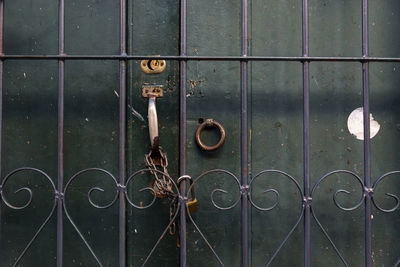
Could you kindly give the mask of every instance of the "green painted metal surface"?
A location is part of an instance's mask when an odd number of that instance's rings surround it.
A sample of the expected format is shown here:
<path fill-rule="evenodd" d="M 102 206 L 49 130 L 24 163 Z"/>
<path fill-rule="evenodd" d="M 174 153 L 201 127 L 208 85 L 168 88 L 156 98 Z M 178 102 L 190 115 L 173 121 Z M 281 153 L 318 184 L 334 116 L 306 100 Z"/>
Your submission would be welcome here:
<path fill-rule="evenodd" d="M 5 60 L 3 94 L 2 177 L 17 167 L 28 166 L 43 169 L 57 185 L 57 103 L 58 65 L 56 61 Z M 119 61 L 66 61 L 65 69 L 64 184 L 79 170 L 91 167 L 105 168 L 118 179 Z M 265 169 L 278 169 L 291 174 L 302 188 L 303 180 L 302 106 L 303 100 L 301 62 L 249 62 L 249 156 L 250 178 Z M 195 178 L 207 169 L 225 168 L 240 177 L 240 67 L 238 62 L 202 62 L 190 61 L 187 65 L 187 158 L 188 174 Z M 310 64 L 311 179 L 313 186 L 321 176 L 335 169 L 351 170 L 363 178 L 363 143 L 347 130 L 347 118 L 353 110 L 362 106 L 362 77 L 360 63 L 315 63 Z M 146 75 L 140 70 L 139 61 L 128 61 L 127 107 L 127 175 L 144 168 L 144 154 L 150 151 L 147 118 L 147 100 L 141 96 L 142 84 L 164 85 L 165 96 L 157 100 L 161 144 L 169 159 L 169 173 L 176 181 L 179 168 L 179 62 L 168 60 L 166 71 L 159 75 Z M 115 194 L 112 178 L 97 172 L 82 175 L 71 184 L 66 199 L 66 204 L 72 219 L 104 266 L 118 266 L 118 204 L 104 210 L 94 209 L 87 200 L 87 191 L 94 186 L 105 188 L 105 193 L 93 192 L 93 201 L 102 205 L 109 203 Z M 249 208 L 250 266 L 262 266 L 272 255 L 296 221 L 301 209 L 301 196 L 292 182 L 282 176 L 268 174 L 261 176 L 254 182 L 252 196 L 257 205 L 268 207 L 274 203 L 274 195 L 261 193 L 268 188 L 276 188 L 280 194 L 280 204 L 268 213 Z M 371 173 L 372 181 L 387 172 L 400 169 L 400 126 L 399 63 L 370 63 L 371 112 L 380 125 L 380 131 L 371 141 Z M 3 192 L 11 204 L 22 205 L 29 199 L 26 192 L 12 193 L 22 186 L 30 186 L 34 192 L 32 205 L 16 212 L 1 204 L 0 265 L 11 266 L 51 211 L 53 198 L 50 185 L 44 177 L 32 172 L 24 172 L 10 179 Z M 343 212 L 333 205 L 332 197 L 337 189 L 348 189 L 352 194 L 338 197 L 339 203 L 346 207 L 354 205 L 361 196 L 361 188 L 355 179 L 347 175 L 334 175 L 319 185 L 313 197 L 313 208 L 319 220 L 350 266 L 364 266 L 364 206 L 352 212 Z M 239 193 L 233 179 L 225 175 L 210 175 L 203 178 L 195 188 L 200 210 L 192 217 L 227 266 L 240 266 L 240 205 L 229 211 L 220 211 L 213 207 L 210 198 L 211 191 L 222 187 L 228 194 L 216 194 L 215 199 L 219 205 L 228 206 L 237 200 Z M 6 54 L 58 54 L 58 4 L 51 0 L 29 1 L 14 0 L 5 2 L 4 50 Z M 249 51 L 251 55 L 301 56 L 301 1 L 268 1 L 254 0 L 249 3 Z M 361 1 L 310 0 L 310 56 L 361 56 Z M 66 1 L 66 28 L 65 45 L 67 54 L 119 54 L 119 4 L 115 1 Z M 240 51 L 240 1 L 207 1 L 188 1 L 188 55 L 238 55 Z M 179 55 L 179 1 L 128 1 L 128 53 L 146 55 Z M 127 265 L 140 267 L 169 221 L 168 200 L 157 200 L 151 208 L 142 210 L 127 206 Z M 370 55 L 399 57 L 399 26 L 400 6 L 398 1 L 370 0 Z M 399 257 L 399 211 L 385 215 L 373 207 L 372 233 L 374 266 L 391 266 Z M 20 266 L 54 266 L 56 261 L 56 216 L 53 216 L 20 262 Z M 64 266 L 96 266 L 96 262 L 68 219 L 64 218 Z M 222 148 L 214 152 L 203 152 L 196 146 L 194 135 L 200 119 L 213 118 L 222 123 L 227 131 L 227 139 Z M 311 257 L 313 266 L 341 266 L 340 260 L 317 224 L 311 220 Z M 188 266 L 219 266 L 214 256 L 192 224 L 187 224 Z M 303 223 L 299 224 L 271 266 L 301 266 L 303 262 Z M 166 234 L 148 262 L 148 266 L 177 266 L 179 262 L 178 236 Z M 399 177 L 392 176 L 377 187 L 376 199 L 383 207 L 390 208 L 393 203 L 384 193 L 400 194 Z M 150 176 L 141 175 L 128 188 L 130 196 L 137 205 L 146 205 L 153 197 L 147 192 L 138 193 L 139 189 L 150 184 Z M 211 144 L 218 139 L 218 134 L 211 130 L 204 133 L 205 142 Z"/>

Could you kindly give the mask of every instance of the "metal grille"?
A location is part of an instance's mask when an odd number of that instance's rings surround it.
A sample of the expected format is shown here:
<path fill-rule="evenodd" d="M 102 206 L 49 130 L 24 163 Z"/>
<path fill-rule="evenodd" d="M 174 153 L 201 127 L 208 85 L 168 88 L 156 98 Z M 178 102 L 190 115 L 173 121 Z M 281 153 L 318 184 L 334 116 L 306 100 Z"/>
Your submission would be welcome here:
<path fill-rule="evenodd" d="M 186 56 L 186 0 L 180 0 L 180 56 L 161 55 L 156 59 L 178 60 L 180 64 L 180 178 L 181 183 L 177 184 L 170 178 L 179 196 L 178 208 L 170 224 L 178 217 L 180 224 L 180 266 L 186 266 L 187 253 L 186 238 L 186 218 L 188 217 L 202 236 L 218 261 L 223 266 L 223 262 L 197 226 L 186 208 L 189 190 L 187 181 L 186 160 L 186 61 L 240 61 L 241 75 L 241 171 L 240 178 L 225 170 L 210 170 L 195 178 L 192 186 L 205 175 L 214 172 L 229 174 L 237 184 L 240 194 L 236 203 L 229 207 L 220 207 L 213 201 L 214 206 L 219 209 L 230 209 L 241 203 L 241 266 L 249 266 L 249 241 L 248 210 L 249 204 L 260 210 L 267 211 L 273 209 L 277 203 L 267 208 L 257 206 L 251 199 L 251 185 L 262 173 L 271 172 L 285 176 L 294 183 L 302 197 L 302 207 L 296 223 L 275 251 L 270 259 L 266 259 L 265 266 L 269 266 L 287 240 L 303 220 L 304 224 L 304 266 L 310 266 L 310 224 L 313 217 L 326 236 L 344 265 L 348 264 L 335 245 L 313 212 L 312 197 L 318 185 L 328 177 L 336 173 L 346 173 L 351 175 L 359 182 L 362 193 L 358 203 L 352 207 L 343 207 L 336 200 L 336 195 L 345 191 L 337 190 L 332 201 L 340 210 L 353 210 L 365 204 L 365 266 L 372 267 L 371 228 L 371 209 L 373 204 L 381 212 L 394 212 L 399 206 L 398 196 L 390 195 L 397 204 L 390 209 L 385 209 L 373 200 L 375 188 L 387 177 L 400 172 L 396 171 L 384 174 L 372 185 L 370 174 L 370 145 L 369 62 L 400 62 L 400 58 L 370 57 L 368 53 L 368 0 L 362 0 L 362 57 L 309 57 L 308 0 L 302 0 L 302 57 L 248 56 L 248 33 L 247 0 L 241 0 L 241 54 L 236 56 Z M 127 186 L 142 170 L 127 177 L 125 149 L 126 143 L 126 98 L 127 64 L 128 60 L 150 59 L 145 55 L 128 55 L 126 47 L 127 37 L 126 27 L 127 21 L 126 0 L 120 0 L 120 55 L 65 55 L 64 50 L 64 0 L 59 0 L 59 55 L 4 55 L 3 50 L 3 17 L 4 0 L 0 0 L 0 103 L 2 103 L 3 61 L 10 59 L 37 60 L 43 59 L 59 61 L 58 108 L 58 172 L 57 187 L 46 173 L 38 169 L 24 167 L 13 171 L 3 179 L 1 186 L 3 188 L 11 176 L 19 172 L 27 170 L 35 171 L 46 177 L 54 189 L 54 205 L 51 213 L 23 250 L 14 265 L 17 265 L 52 216 L 56 213 L 57 219 L 57 266 L 63 266 L 63 215 L 68 218 L 99 265 L 103 266 L 95 252 L 87 242 L 71 218 L 66 207 L 64 197 L 71 182 L 80 174 L 91 171 L 99 171 L 108 175 L 114 180 L 117 193 L 113 201 L 105 206 L 99 206 L 93 203 L 89 195 L 89 201 L 95 208 L 108 208 L 119 200 L 119 266 L 126 266 L 126 204 L 131 205 L 136 208 L 146 208 L 150 206 L 140 207 L 132 203 L 127 194 Z M 83 170 L 73 176 L 64 186 L 63 164 L 64 100 L 64 65 L 66 60 L 83 60 L 81 59 L 100 60 L 120 60 L 119 115 L 119 180 L 106 170 L 94 168 Z M 292 61 L 301 62 L 303 66 L 303 156 L 304 182 L 302 187 L 290 174 L 277 170 L 265 170 L 252 178 L 248 175 L 248 118 L 247 99 L 248 65 L 249 61 Z M 345 170 L 336 170 L 321 177 L 313 187 L 310 182 L 309 74 L 310 62 L 357 62 L 362 64 L 364 132 L 364 179 L 352 172 Z M 25 206 L 20 207 L 11 205 L 1 193 L 2 201 L 11 209 L 21 209 L 30 204 L 32 197 L 31 189 L 23 188 L 29 192 L 31 198 Z M 167 231 L 167 227 L 148 255 L 143 265 L 145 265 Z M 0 110 L 0 135 L 2 122 L 2 104 Z M 270 190 L 279 198 L 278 190 Z M 400 266 L 400 259 L 393 265 Z"/>

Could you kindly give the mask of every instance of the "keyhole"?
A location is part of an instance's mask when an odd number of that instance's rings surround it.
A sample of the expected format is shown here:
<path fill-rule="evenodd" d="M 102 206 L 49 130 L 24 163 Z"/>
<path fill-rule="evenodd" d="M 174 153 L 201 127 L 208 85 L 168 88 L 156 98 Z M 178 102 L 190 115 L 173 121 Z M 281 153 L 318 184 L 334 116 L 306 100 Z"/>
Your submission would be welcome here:
<path fill-rule="evenodd" d="M 148 63 L 148 67 L 150 70 L 154 70 L 159 68 L 160 63 L 159 60 L 149 60 Z"/>
<path fill-rule="evenodd" d="M 147 66 L 150 70 L 154 70 L 152 65 L 152 61 L 154 60 L 148 60 L 147 65 Z"/>

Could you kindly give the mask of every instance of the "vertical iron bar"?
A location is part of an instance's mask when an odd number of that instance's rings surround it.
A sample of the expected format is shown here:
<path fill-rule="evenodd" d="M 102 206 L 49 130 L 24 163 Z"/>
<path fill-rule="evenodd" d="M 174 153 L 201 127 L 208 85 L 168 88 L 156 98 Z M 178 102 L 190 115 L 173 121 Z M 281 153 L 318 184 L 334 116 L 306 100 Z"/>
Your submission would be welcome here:
<path fill-rule="evenodd" d="M 363 105 L 364 138 L 364 185 L 368 190 L 371 186 L 370 167 L 370 121 L 369 90 L 369 62 L 363 62 L 362 65 Z M 371 219 L 371 195 L 366 193 L 365 200 L 365 267 L 372 267 L 372 256 L 371 233 L 372 222 Z M 367 57 L 369 52 L 368 45 L 368 0 L 362 0 L 362 56 Z"/>
<path fill-rule="evenodd" d="M 3 29 L 4 13 L 4 0 L 0 0 L 0 54 L 3 55 Z"/>
<path fill-rule="evenodd" d="M 247 71 L 248 61 L 244 60 L 240 62 L 241 78 L 241 180 L 243 189 L 248 187 L 248 129 L 247 106 Z M 248 250 L 248 201 L 247 194 L 243 194 L 241 200 L 241 222 L 242 228 L 241 230 L 242 266 L 247 267 L 249 263 Z M 241 54 L 243 57 L 247 57 L 248 49 L 248 23 L 247 4 L 247 0 L 241 0 Z"/>
<path fill-rule="evenodd" d="M 57 188 L 59 195 L 57 202 L 57 259 L 57 266 L 61 267 L 63 264 L 63 201 L 60 195 L 63 191 L 64 165 L 64 149 L 63 145 L 64 117 L 64 72 L 65 60 L 60 58 L 59 63 L 59 69 L 58 92 L 58 177 Z M 64 21 L 65 7 L 64 0 L 60 0 L 59 3 L 59 55 L 64 55 Z"/>
<path fill-rule="evenodd" d="M 3 60 L 0 60 L 0 182 L 2 182 L 2 121 L 3 115 L 2 117 L 3 111 Z M 4 0 L 0 0 L 0 55 L 3 55 L 3 28 L 4 8 Z M 2 220 L 1 213 L 1 204 L 0 207 L 0 227 L 1 225 L 1 218 Z M 1 236 L 1 226 L 0 228 L 0 238 Z M 0 257 L 0 261 L 1 263 L 1 259 Z"/>
<path fill-rule="evenodd" d="M 305 201 L 304 218 L 304 267 L 310 267 L 310 196 L 310 140 L 309 117 L 309 61 L 303 61 L 303 140 L 304 182 L 304 197 Z M 308 17 L 308 0 L 303 0 L 302 11 L 302 36 L 303 56 L 308 58 L 309 48 L 309 40 Z"/>
<path fill-rule="evenodd" d="M 186 138 L 187 134 L 186 123 L 186 61 L 182 60 L 180 62 L 180 174 L 181 176 L 186 174 Z M 181 200 L 180 213 L 180 267 L 186 267 L 186 202 Z M 186 25 L 187 21 L 186 16 L 186 11 L 187 5 L 186 0 L 181 0 L 180 3 L 180 56 L 186 56 L 187 45 L 186 44 Z M 186 183 L 184 179 L 180 185 L 180 192 L 181 196 L 186 196 Z"/>
<path fill-rule="evenodd" d="M 123 187 L 125 187 L 126 165 L 125 144 L 126 146 L 126 72 L 127 64 L 126 59 L 120 59 L 120 80 L 119 125 L 119 182 L 121 186 L 119 193 L 119 256 L 119 267 L 126 267 L 126 204 Z M 126 56 L 126 0 L 120 0 L 120 48 L 121 56 Z"/>

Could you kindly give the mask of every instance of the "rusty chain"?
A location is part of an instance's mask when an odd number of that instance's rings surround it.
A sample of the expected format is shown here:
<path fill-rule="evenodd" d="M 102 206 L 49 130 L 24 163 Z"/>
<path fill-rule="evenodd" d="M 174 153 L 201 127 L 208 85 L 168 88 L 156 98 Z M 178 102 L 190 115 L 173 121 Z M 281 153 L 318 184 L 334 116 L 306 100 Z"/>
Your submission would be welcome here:
<path fill-rule="evenodd" d="M 167 198 L 170 200 L 169 213 L 170 217 L 170 221 L 173 220 L 174 215 L 176 211 L 177 203 L 177 195 L 173 190 L 172 182 L 170 180 L 167 167 L 168 167 L 168 161 L 166 153 L 163 153 L 161 145 L 160 147 L 159 145 L 158 150 L 153 150 L 146 154 L 145 155 L 145 162 L 150 172 L 154 177 L 151 186 L 157 198 Z M 176 225 L 175 220 L 169 228 L 169 234 L 174 235 L 176 231 Z M 152 170 L 159 170 L 163 173 L 159 173 Z"/>

